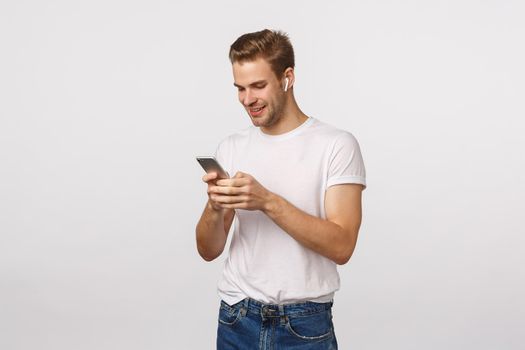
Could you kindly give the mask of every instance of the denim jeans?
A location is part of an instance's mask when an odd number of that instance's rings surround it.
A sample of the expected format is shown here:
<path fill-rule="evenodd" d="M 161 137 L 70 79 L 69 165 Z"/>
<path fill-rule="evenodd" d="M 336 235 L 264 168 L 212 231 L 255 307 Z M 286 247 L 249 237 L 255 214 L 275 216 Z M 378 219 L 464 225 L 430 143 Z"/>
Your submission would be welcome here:
<path fill-rule="evenodd" d="M 274 305 L 261 303 L 249 298 L 247 298 L 231 306 L 221 300 L 219 312 L 217 343 L 217 350 L 274 350 L 289 349 L 312 350 L 337 350 L 337 344 L 332 321 L 332 302 L 324 303 L 306 302 L 294 304 Z"/>

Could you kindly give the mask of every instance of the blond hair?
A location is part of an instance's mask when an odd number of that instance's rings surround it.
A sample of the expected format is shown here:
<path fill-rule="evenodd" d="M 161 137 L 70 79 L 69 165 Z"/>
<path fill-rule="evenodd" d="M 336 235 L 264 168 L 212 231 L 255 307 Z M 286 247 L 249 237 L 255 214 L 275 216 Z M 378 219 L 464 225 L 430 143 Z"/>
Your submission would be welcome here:
<path fill-rule="evenodd" d="M 280 78 L 287 68 L 294 68 L 295 64 L 294 53 L 292 45 L 287 34 L 281 31 L 274 31 L 266 29 L 261 31 L 245 34 L 241 36 L 231 45 L 229 53 L 229 58 L 232 64 L 236 62 L 241 63 L 247 61 L 252 61 L 261 58 L 265 59 L 270 65 L 277 78 Z"/>

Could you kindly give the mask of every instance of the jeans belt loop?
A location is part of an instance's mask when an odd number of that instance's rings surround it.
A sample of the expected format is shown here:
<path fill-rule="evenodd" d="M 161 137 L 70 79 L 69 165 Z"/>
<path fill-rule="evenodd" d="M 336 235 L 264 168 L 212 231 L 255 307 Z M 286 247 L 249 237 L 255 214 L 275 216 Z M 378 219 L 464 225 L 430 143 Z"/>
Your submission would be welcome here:
<path fill-rule="evenodd" d="M 243 306 L 240 311 L 242 317 L 246 316 L 247 310 L 248 312 L 249 304 L 249 298 L 245 298 L 243 301 Z"/>
<path fill-rule="evenodd" d="M 283 304 L 279 304 L 279 308 L 280 322 L 281 325 L 285 325 L 286 322 L 286 318 L 284 310 L 284 306 Z"/>

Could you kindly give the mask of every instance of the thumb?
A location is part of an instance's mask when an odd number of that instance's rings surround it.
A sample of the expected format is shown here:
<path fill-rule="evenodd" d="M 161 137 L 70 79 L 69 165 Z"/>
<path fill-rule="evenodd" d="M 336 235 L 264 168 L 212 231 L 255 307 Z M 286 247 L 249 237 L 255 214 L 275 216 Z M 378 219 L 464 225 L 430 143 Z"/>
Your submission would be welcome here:
<path fill-rule="evenodd" d="M 241 178 L 245 176 L 246 175 L 242 172 L 238 171 L 238 173 L 237 171 L 233 178 Z"/>

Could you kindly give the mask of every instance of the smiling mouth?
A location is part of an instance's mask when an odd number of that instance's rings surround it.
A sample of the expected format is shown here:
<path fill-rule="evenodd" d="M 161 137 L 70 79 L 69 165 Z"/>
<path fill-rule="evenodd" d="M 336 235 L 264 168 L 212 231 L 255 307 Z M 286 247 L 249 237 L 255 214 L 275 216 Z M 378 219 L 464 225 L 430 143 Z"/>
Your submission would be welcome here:
<path fill-rule="evenodd" d="M 249 112 L 251 116 L 259 116 L 262 112 L 266 106 L 261 106 L 263 107 L 253 108 L 249 108 Z"/>

